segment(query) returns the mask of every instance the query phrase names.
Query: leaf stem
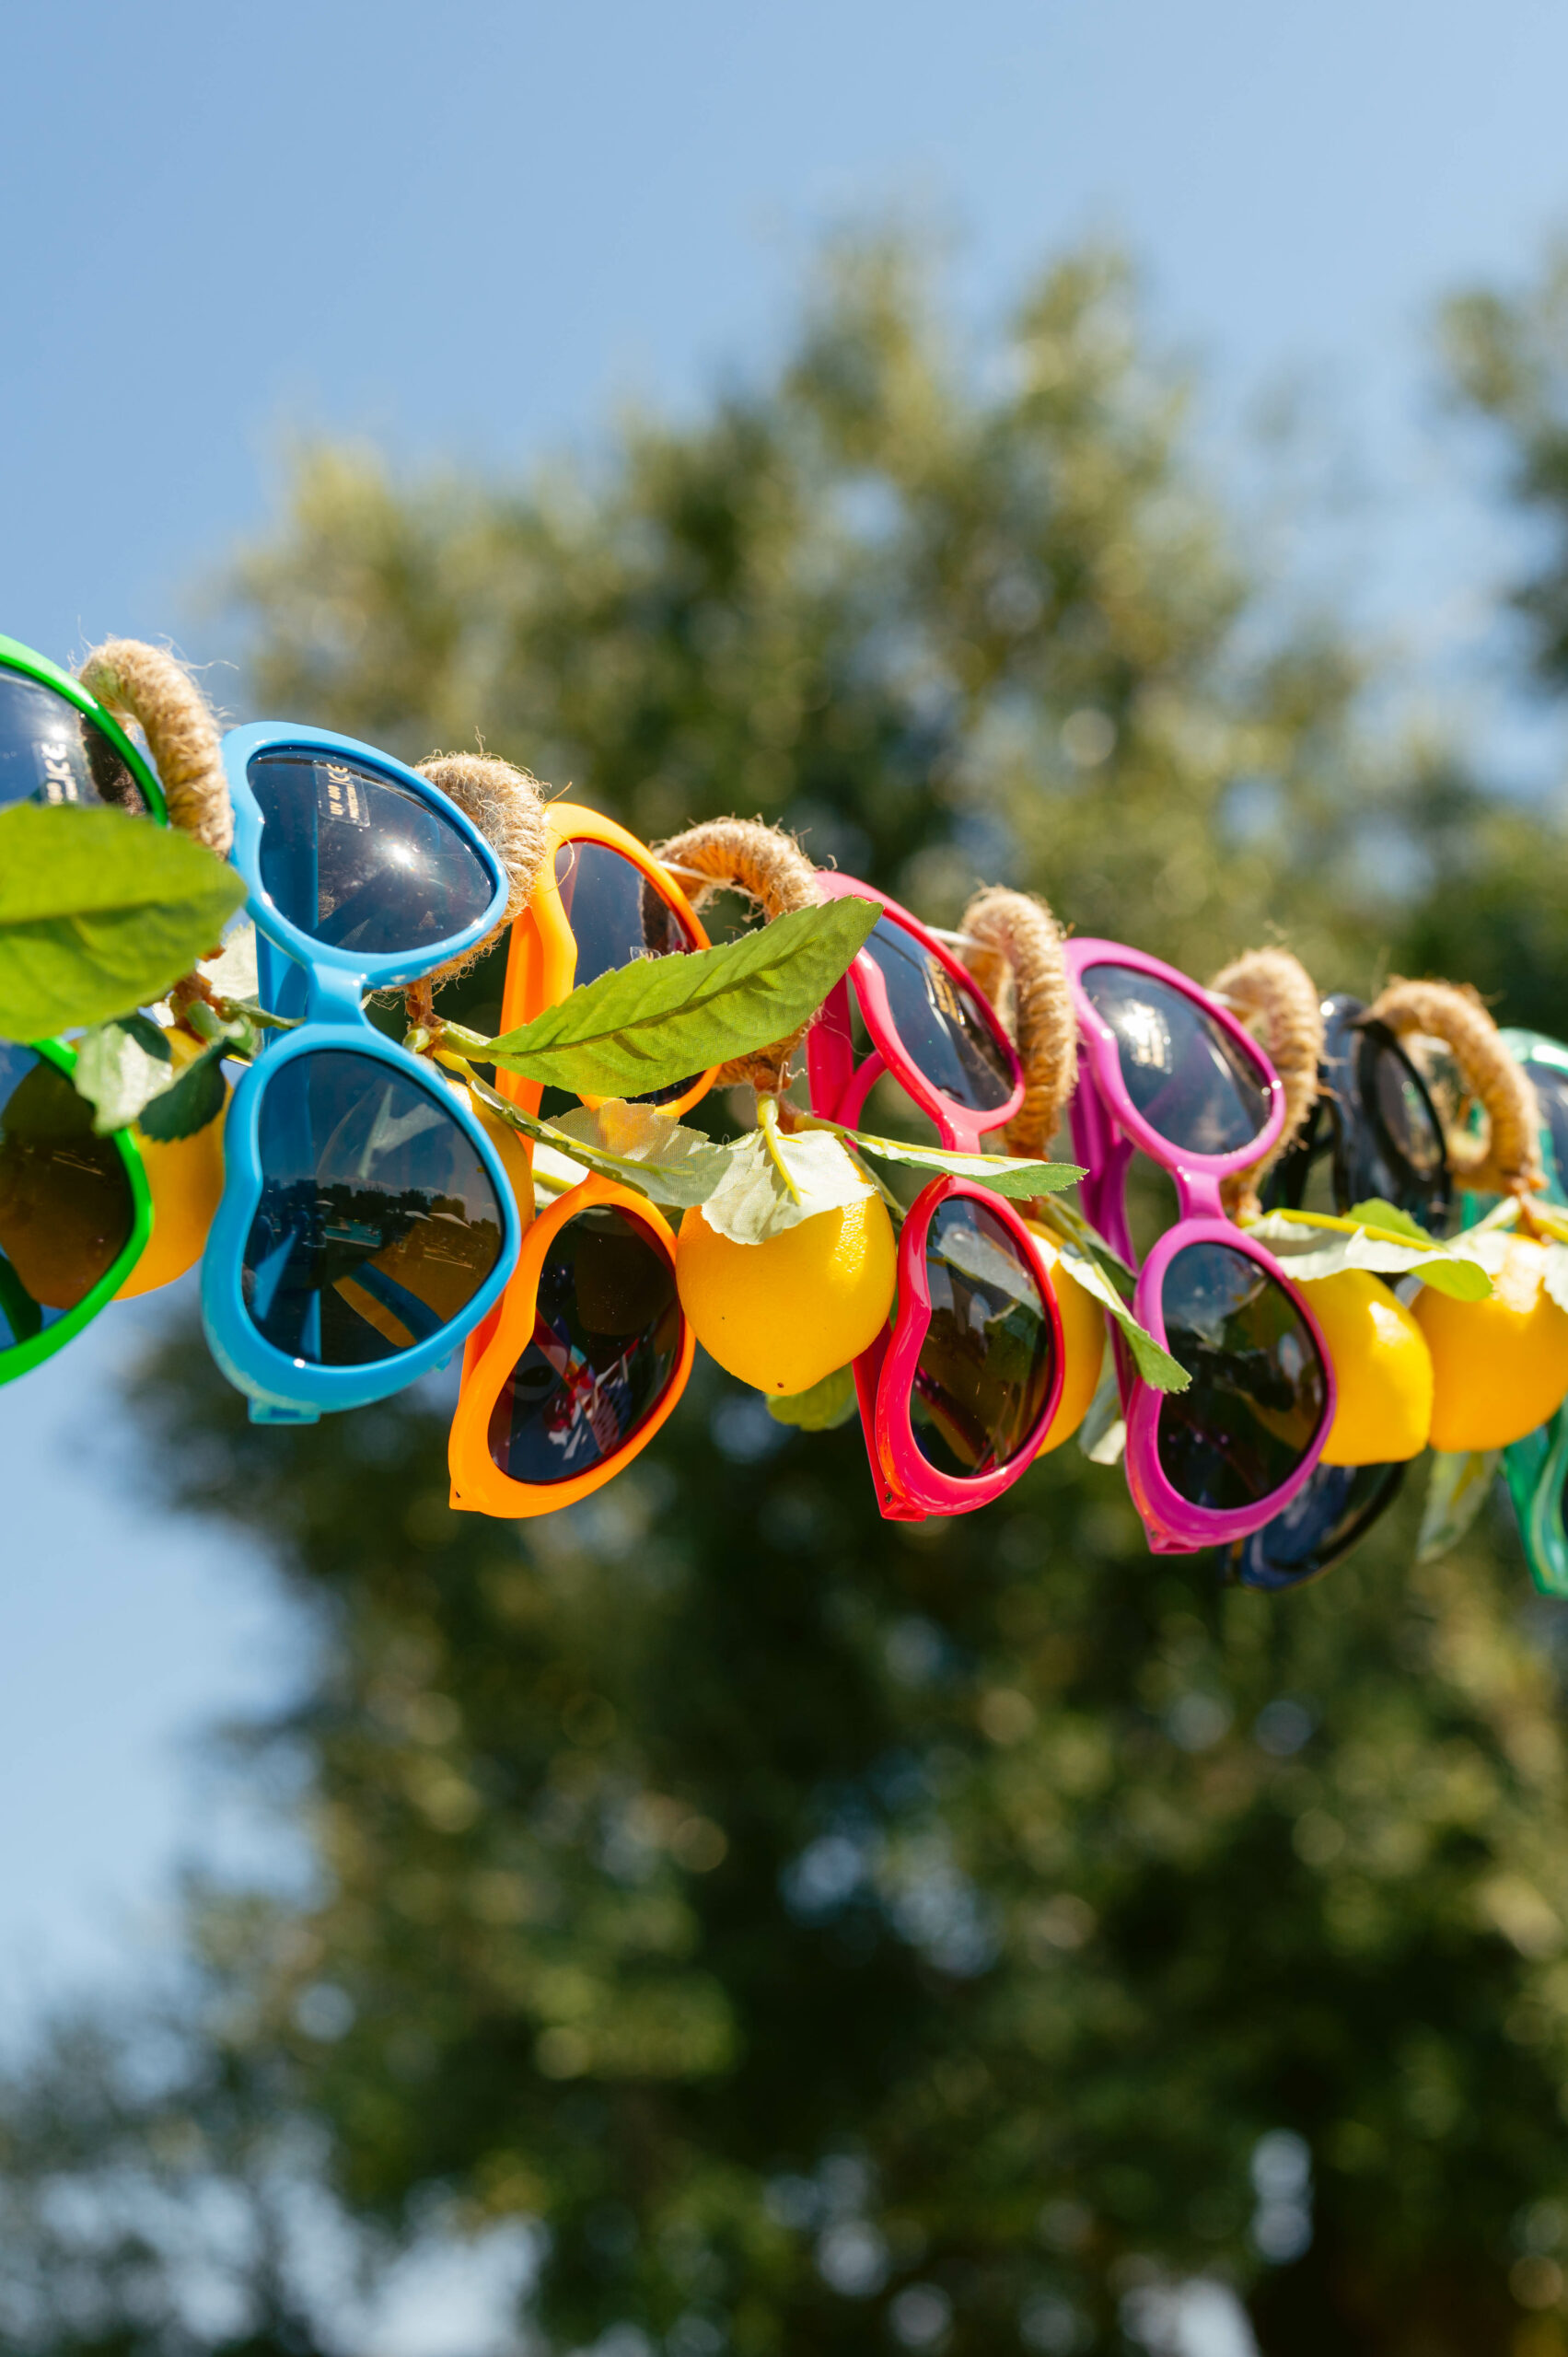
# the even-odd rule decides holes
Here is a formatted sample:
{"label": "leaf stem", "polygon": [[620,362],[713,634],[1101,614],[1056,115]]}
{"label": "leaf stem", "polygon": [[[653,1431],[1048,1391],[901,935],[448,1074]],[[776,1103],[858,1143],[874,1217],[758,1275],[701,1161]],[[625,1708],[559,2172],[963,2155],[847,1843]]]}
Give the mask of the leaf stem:
{"label": "leaf stem", "polygon": [[772,1094],[764,1091],[758,1096],[758,1119],[766,1151],[792,1201],[798,1205],[802,1200],[801,1193],[791,1174],[782,1150],[777,1099]]}

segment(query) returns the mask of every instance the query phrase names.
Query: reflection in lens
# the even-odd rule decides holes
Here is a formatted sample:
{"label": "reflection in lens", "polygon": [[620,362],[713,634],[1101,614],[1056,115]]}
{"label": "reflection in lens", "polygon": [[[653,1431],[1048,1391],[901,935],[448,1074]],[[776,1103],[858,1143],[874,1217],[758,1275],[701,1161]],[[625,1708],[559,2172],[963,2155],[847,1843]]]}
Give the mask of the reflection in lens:
{"label": "reflection in lens", "polygon": [[1232,1583],[1267,1592],[1277,1592],[1306,1584],[1344,1559],[1360,1543],[1399,1495],[1406,1466],[1401,1463],[1352,1467],[1318,1464],[1288,1504],[1259,1530],[1236,1542],[1223,1556],[1225,1576]]}
{"label": "reflection in lens", "polygon": [[929,1083],[953,1102],[973,1111],[993,1110],[1006,1103],[1016,1087],[1012,1069],[996,1021],[973,986],[960,981],[906,929],[884,914],[864,946],[885,982],[892,1021],[906,1052]]}
{"label": "reflection in lens", "polygon": [[283,917],[321,944],[370,956],[412,954],[448,940],[484,917],[495,892],[485,865],[448,818],[393,779],[352,758],[300,750],[264,751],[251,758],[247,774],[263,819],[260,866],[263,888]]}
{"label": "reflection in lens", "polygon": [[126,1167],[113,1140],[94,1136],[92,1108],[75,1090],[65,1074],[29,1049],[0,1040],[0,1349],[32,1339],[84,1299],[127,1248],[134,1222],[134,1200]]}
{"label": "reflection in lens", "polygon": [[1191,1153],[1217,1157],[1242,1150],[1260,1134],[1269,1119],[1270,1106],[1265,1071],[1196,1000],[1154,976],[1110,963],[1087,967],[1080,979],[1086,996],[1116,1035],[1121,1078],[1135,1109],[1162,1140]]}
{"label": "reflection in lens", "polygon": [[242,1283],[246,1306],[263,1337],[291,1356],[324,1365],[368,1364],[415,1346],[459,1314],[497,1263],[503,1233],[500,1205],[484,1167],[451,1107],[436,1092],[376,1059],[341,1049],[300,1055],[279,1067],[265,1086],[258,1127],[263,1186],[245,1250]]}
{"label": "reflection in lens", "polygon": [[1250,1506],[1278,1490],[1298,1468],[1322,1424],[1327,1400],[1326,1371],[1311,1331],[1283,1287],[1254,1259],[1226,1245],[1202,1242],[1177,1251],[1165,1272],[1161,1295],[1168,1350],[1193,1377],[1188,1390],[1161,1397],[1157,1430],[1158,1457],[1167,1480],[1190,1504],[1223,1511]]}
{"label": "reflection in lens", "polygon": [[[555,877],[563,907],[576,945],[575,988],[637,960],[694,951],[701,946],[683,920],[634,863],[610,846],[583,839],[562,843],[555,856]],[[630,1101],[657,1104],[672,1102],[695,1085],[695,1074]]]}
{"label": "reflection in lens", "polygon": [[43,804],[109,805],[143,816],[148,806],[135,778],[109,737],[62,693],[0,663],[0,807],[29,800]]}
{"label": "reflection in lens", "polygon": [[533,1486],[561,1481],[587,1472],[621,1449],[656,1408],[667,1389],[680,1350],[683,1328],[672,1264],[641,1221],[618,1209],[599,1205],[565,1221],[550,1246],[540,1272],[533,1336],[504,1385],[491,1416],[488,1438],[492,1460],[509,1478]]}
{"label": "reflection in lens", "polygon": [[911,1408],[914,1437],[923,1454],[939,1471],[958,1478],[981,1475],[1009,1464],[1036,1432],[1050,1396],[1055,1374],[1054,1335],[1038,1283],[1011,1231],[974,1198],[955,1195],[939,1205],[933,1215],[926,1240],[925,1266],[932,1304],[930,1327],[918,1356]]}

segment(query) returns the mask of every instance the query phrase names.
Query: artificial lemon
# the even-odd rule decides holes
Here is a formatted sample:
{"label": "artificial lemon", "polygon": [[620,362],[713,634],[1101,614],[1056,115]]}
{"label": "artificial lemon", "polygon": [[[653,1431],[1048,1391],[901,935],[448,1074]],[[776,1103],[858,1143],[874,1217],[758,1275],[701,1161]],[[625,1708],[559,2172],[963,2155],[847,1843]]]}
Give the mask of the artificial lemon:
{"label": "artificial lemon", "polygon": [[1337,1407],[1320,1460],[1328,1465],[1354,1466],[1402,1462],[1418,1455],[1428,1444],[1433,1416],[1434,1368],[1427,1341],[1414,1316],[1373,1272],[1347,1268],[1335,1274],[1306,1283],[1302,1289],[1323,1333],[1336,1377]]}
{"label": "artificial lemon", "polygon": [[1432,1353],[1435,1381],[1431,1442],[1441,1451],[1492,1450],[1516,1441],[1549,1419],[1568,1393],[1568,1316],[1545,1291],[1546,1248],[1527,1237],[1510,1237],[1491,1298],[1465,1303],[1423,1286],[1413,1308]]}
{"label": "artificial lemon", "polygon": [[681,1306],[698,1341],[725,1370],[759,1389],[782,1397],[804,1392],[866,1349],[885,1325],[894,1295],[897,1251],[891,1222],[880,1199],[873,1195],[816,1215],[757,1245],[738,1243],[713,1230],[697,1208],[686,1212],[678,1242],[677,1278]]}
{"label": "artificial lemon", "polygon": [[[201,1256],[223,1191],[224,1175],[223,1134],[229,1093],[226,1086],[223,1105],[205,1127],[190,1136],[173,1141],[155,1141],[134,1124],[132,1133],[141,1156],[152,1196],[153,1220],[150,1238],[116,1297],[125,1299],[150,1293],[183,1275]],[[166,1034],[177,1076],[204,1051],[204,1044],[182,1028]]]}
{"label": "artificial lemon", "polygon": [[1051,1277],[1061,1317],[1064,1359],[1063,1384],[1058,1408],[1037,1453],[1047,1454],[1069,1439],[1082,1422],[1098,1388],[1106,1347],[1105,1313],[1087,1291],[1061,1266],[1061,1253],[1047,1231],[1033,1221],[1025,1220]]}

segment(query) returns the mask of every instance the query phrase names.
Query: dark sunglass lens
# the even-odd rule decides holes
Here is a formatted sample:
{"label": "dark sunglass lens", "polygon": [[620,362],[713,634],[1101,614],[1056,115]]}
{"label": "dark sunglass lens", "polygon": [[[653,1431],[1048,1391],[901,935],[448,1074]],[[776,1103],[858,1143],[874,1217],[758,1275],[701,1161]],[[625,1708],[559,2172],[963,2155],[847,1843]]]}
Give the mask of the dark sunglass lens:
{"label": "dark sunglass lens", "polygon": [[303,933],[322,944],[371,956],[407,956],[451,938],[484,917],[494,894],[485,865],[447,818],[393,779],[350,759],[282,749],[253,756],[247,772],[264,822],[260,864],[263,888],[278,911]]}
{"label": "dark sunglass lens", "polygon": [[1157,1450],[1164,1475],[1179,1495],[1194,1505],[1223,1511],[1252,1506],[1280,1488],[1302,1462],[1322,1422],[1327,1400],[1326,1371],[1310,1330],[1283,1287],[1250,1257],[1226,1245],[1192,1244],[1176,1253],[1166,1271],[1161,1297],[1169,1351],[1193,1377],[1188,1390],[1161,1398]]}
{"label": "dark sunglass lens", "polygon": [[1198,1002],[1156,977],[1111,963],[1087,967],[1080,979],[1085,994],[1116,1036],[1121,1076],[1135,1109],[1162,1139],[1188,1152],[1216,1157],[1242,1150],[1262,1132],[1270,1110],[1265,1071]]}
{"label": "dark sunglass lens", "polygon": [[61,693],[0,664],[0,807],[28,800],[49,804],[110,805],[142,816],[148,807],[137,782],[109,737]]}
{"label": "dark sunglass lens", "polygon": [[1531,1057],[1525,1059],[1525,1068],[1536,1088],[1540,1113],[1550,1133],[1552,1154],[1556,1165],[1555,1177],[1560,1195],[1568,1190],[1568,1074]]}
{"label": "dark sunglass lens", "polygon": [[126,1168],[114,1141],[93,1135],[92,1109],[75,1090],[65,1074],[28,1048],[0,1041],[0,1349],[31,1339],[81,1302],[110,1268],[130,1239],[134,1202]]}
{"label": "dark sunglass lens", "polygon": [[497,1398],[487,1434],[492,1459],[509,1478],[536,1487],[585,1474],[623,1447],[656,1407],[668,1385],[679,1353],[683,1329],[672,1264],[639,1220],[617,1209],[600,1206],[566,1220],[552,1242],[540,1272],[533,1336]]}
{"label": "dark sunglass lens", "polygon": [[1446,1164],[1443,1135],[1431,1103],[1406,1057],[1399,1048],[1367,1041],[1361,1071],[1364,1101],[1373,1108],[1384,1142],[1407,1167],[1418,1183],[1441,1179]]}
{"label": "dark sunglass lens", "polygon": [[483,1165],[452,1109],[436,1091],[374,1059],[346,1051],[319,1051],[288,1062],[269,1081],[261,1103],[258,1139],[264,1182],[244,1255],[242,1284],[249,1313],[265,1338],[291,1356],[327,1365],[367,1364],[414,1347],[459,1314],[497,1264],[503,1232],[500,1205]]}
{"label": "dark sunglass lens", "polygon": [[959,1479],[985,1474],[1011,1463],[1036,1431],[1054,1377],[1054,1334],[1035,1278],[1007,1226],[973,1198],[953,1197],[937,1207],[928,1231],[924,1261],[932,1303],[931,1324],[917,1362],[912,1404],[913,1434],[923,1454],[939,1471]]}
{"label": "dark sunglass lens", "polygon": [[1356,1467],[1318,1466],[1290,1503],[1265,1526],[1225,1550],[1225,1575],[1235,1584],[1266,1592],[1278,1592],[1306,1584],[1343,1560],[1368,1533],[1399,1495],[1406,1467],[1399,1463]]}
{"label": "dark sunglass lens", "polygon": [[948,1099],[972,1111],[993,1111],[1005,1103],[1016,1086],[1000,1029],[977,991],[960,982],[902,926],[884,915],[864,946],[884,980],[892,1019],[906,1052],[928,1081]]}
{"label": "dark sunglass lens", "polygon": [[[575,985],[579,987],[636,960],[693,951],[700,945],[686,924],[635,864],[608,845],[579,840],[562,844],[556,854],[555,874],[562,904],[576,945]],[[658,1104],[673,1101],[693,1086],[696,1074],[631,1101]]]}

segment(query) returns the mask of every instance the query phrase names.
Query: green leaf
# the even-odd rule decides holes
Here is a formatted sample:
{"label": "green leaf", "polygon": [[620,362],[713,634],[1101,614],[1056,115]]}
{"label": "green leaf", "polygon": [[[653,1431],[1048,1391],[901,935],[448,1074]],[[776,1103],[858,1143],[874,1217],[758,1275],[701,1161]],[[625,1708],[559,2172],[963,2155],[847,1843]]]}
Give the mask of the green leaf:
{"label": "green leaf", "polygon": [[226,1043],[221,1040],[207,1049],[186,1067],[175,1083],[150,1100],[142,1110],[137,1126],[145,1138],[168,1144],[198,1133],[223,1112],[226,1098],[226,1086],[221,1067]]}
{"label": "green leaf", "polygon": [[1549,1295],[1561,1307],[1568,1311],[1568,1246],[1554,1242],[1548,1246],[1546,1264],[1543,1282]]}
{"label": "green leaf", "polygon": [[566,1150],[575,1154],[580,1146],[594,1150],[606,1169],[611,1162],[622,1182],[640,1189],[660,1203],[686,1208],[703,1202],[728,1169],[728,1149],[657,1109],[610,1099],[597,1109],[575,1108],[549,1125],[556,1136],[574,1142]]}
{"label": "green leaf", "polygon": [[1416,1562],[1428,1563],[1447,1552],[1467,1534],[1483,1505],[1500,1461],[1500,1452],[1434,1452],[1430,1478],[1416,1549]]}
{"label": "green leaf", "polygon": [[528,1138],[563,1155],[581,1171],[588,1170],[641,1191],[663,1208],[690,1208],[704,1200],[723,1170],[725,1150],[701,1134],[671,1125],[678,1136],[720,1155],[720,1167],[709,1173],[696,1155],[673,1158],[668,1165],[607,1149],[600,1142],[599,1116],[587,1109],[575,1109],[557,1124],[529,1114],[502,1096],[475,1073],[465,1074],[468,1086],[488,1109]]}
{"label": "green leaf", "polygon": [[[787,1136],[760,1129],[730,1143],[725,1150],[729,1166],[703,1203],[703,1216],[717,1233],[739,1243],[756,1244],[823,1213],[875,1193],[837,1137],[825,1132],[805,1132]],[[801,1304],[801,1315],[810,1316],[810,1304]]]}
{"label": "green leaf", "polygon": [[1353,1205],[1347,1216],[1360,1224],[1404,1236],[1414,1242],[1430,1247],[1438,1240],[1407,1213],[1385,1199],[1370,1198]]}
{"label": "green leaf", "polygon": [[831,1430],[850,1421],[855,1415],[857,1403],[853,1370],[847,1366],[835,1370],[802,1394],[784,1396],[768,1395],[768,1412],[778,1422],[810,1433]]}
{"label": "green leaf", "polygon": [[815,1013],[880,918],[880,903],[848,898],[793,912],[719,947],[682,956],[639,960],[601,976],[524,1027],[465,1051],[496,1066],[577,1094],[637,1097],[768,1046],[789,1034]]}
{"label": "green leaf", "polygon": [[1491,1248],[1487,1238],[1458,1238],[1450,1248],[1434,1244],[1400,1214],[1401,1225],[1423,1239],[1421,1247],[1370,1234],[1365,1228],[1317,1223],[1299,1216],[1276,1214],[1249,1225],[1248,1234],[1267,1244],[1293,1281],[1307,1286],[1353,1268],[1386,1276],[1414,1274],[1435,1290],[1462,1300],[1486,1299],[1493,1286],[1486,1263]]}
{"label": "green leaf", "polygon": [[1069,1164],[1042,1163],[1010,1157],[958,1153],[869,1135],[834,1124],[820,1123],[816,1126],[831,1128],[871,1158],[968,1178],[988,1185],[996,1193],[1015,1199],[1030,1199],[1066,1189],[1086,1175],[1081,1167]]}
{"label": "green leaf", "polygon": [[101,1021],[157,1000],[220,935],[225,923],[244,900],[244,886],[234,870],[192,839],[114,810],[22,804],[0,814],[0,1036],[27,1042]]}
{"label": "green leaf", "polygon": [[216,998],[240,1003],[260,998],[256,927],[248,921],[229,932],[217,957],[202,962],[201,971]]}
{"label": "green leaf", "polygon": [[1063,1245],[1059,1248],[1058,1267],[1063,1268],[1112,1316],[1125,1335],[1141,1378],[1153,1388],[1165,1392],[1181,1392],[1191,1385],[1191,1374],[1138,1322],[1103,1271],[1096,1263]]}
{"label": "green leaf", "polygon": [[77,1093],[95,1107],[94,1130],[100,1137],[125,1127],[136,1120],[145,1105],[170,1085],[173,1059],[166,1033],[149,1018],[139,1014],[114,1019],[89,1028],[81,1039],[73,1080]]}

